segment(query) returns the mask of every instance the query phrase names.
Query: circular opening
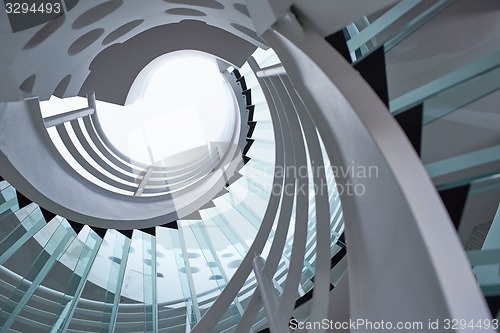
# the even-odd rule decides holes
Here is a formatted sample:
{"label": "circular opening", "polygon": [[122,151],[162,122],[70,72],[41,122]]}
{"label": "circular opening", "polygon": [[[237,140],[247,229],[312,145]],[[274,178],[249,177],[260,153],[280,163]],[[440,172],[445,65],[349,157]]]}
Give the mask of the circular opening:
{"label": "circular opening", "polygon": [[[181,153],[190,151],[189,158],[202,158],[217,146],[230,142],[236,127],[236,103],[231,88],[220,73],[216,59],[212,56],[196,51],[177,51],[155,59],[142,70],[132,86],[125,106],[119,106],[109,103],[97,102],[97,108],[102,128],[113,145],[134,160],[145,164],[169,167],[173,162],[172,156],[179,157]],[[180,162],[178,157],[175,162]]]}

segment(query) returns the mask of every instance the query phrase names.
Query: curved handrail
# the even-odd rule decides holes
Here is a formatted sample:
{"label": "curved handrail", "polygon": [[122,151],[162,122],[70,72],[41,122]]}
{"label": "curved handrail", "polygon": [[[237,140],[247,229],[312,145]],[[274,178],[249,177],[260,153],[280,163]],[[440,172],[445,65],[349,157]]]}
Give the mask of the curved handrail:
{"label": "curved handrail", "polygon": [[[361,179],[351,175],[336,175],[339,183],[364,184],[366,191],[363,196],[340,195],[346,220],[346,235],[350,251],[348,251],[351,307],[351,317],[375,321],[386,320],[427,320],[431,318],[462,318],[466,320],[491,317],[477,287],[464,254],[449,218],[425,170],[402,131],[388,113],[386,108],[366,83],[344,59],[319,36],[306,26],[301,26],[293,14],[289,13],[263,34],[264,38],[278,54],[298,93],[306,105],[324,141],[330,159],[344,168],[353,160],[362,165],[376,165],[379,170],[379,179]],[[409,308],[401,306],[401,299],[413,299],[418,295],[418,301]],[[391,273],[382,269],[389,261],[401,269]],[[376,242],[367,246],[366,239],[376,239]],[[392,210],[385,209],[387,202],[391,204]],[[377,285],[378,292],[373,292],[372,285]],[[416,262],[420,270],[414,269]]]}
{"label": "curved handrail", "polygon": [[[278,208],[281,198],[281,193],[271,193],[271,195],[260,227],[254,240],[247,253],[236,272],[226,286],[212,306],[192,330],[193,333],[200,333],[213,330],[219,319],[229,306],[249,275],[252,269],[252,265],[253,255],[262,251],[270,233]],[[276,147],[275,152],[275,166],[279,168],[284,168],[284,143],[281,131],[282,131],[279,120],[272,114],[273,119],[274,135]],[[283,185],[284,179],[283,174],[276,174],[273,180],[273,187]]]}

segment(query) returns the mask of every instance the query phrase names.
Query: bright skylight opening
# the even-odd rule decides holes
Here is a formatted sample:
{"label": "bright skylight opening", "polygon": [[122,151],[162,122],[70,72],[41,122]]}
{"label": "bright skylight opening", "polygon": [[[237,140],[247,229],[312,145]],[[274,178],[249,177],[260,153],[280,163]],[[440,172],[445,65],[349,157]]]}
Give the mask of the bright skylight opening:
{"label": "bright skylight opening", "polygon": [[[202,52],[194,51],[176,51],[155,59],[143,69],[136,79],[130,90],[126,105],[122,106],[97,100],[96,105],[99,118],[103,129],[110,142],[123,153],[136,161],[149,165],[165,165],[163,159],[197,148],[195,156],[203,157],[199,152],[209,152],[211,144],[230,142],[236,125],[236,102],[230,86],[224,79],[220,72],[215,58]],[[81,108],[87,107],[86,98],[76,97],[60,99],[53,96],[49,101],[41,103],[43,117],[49,116]]]}
{"label": "bright skylight opening", "polygon": [[97,102],[97,108],[103,129],[111,142],[120,150],[135,160],[148,164],[157,163],[170,156],[195,148],[218,142],[228,142],[231,138],[235,123],[235,101],[230,87],[220,73],[215,58],[197,51],[179,51],[160,57],[148,65],[138,77],[130,91],[140,91],[135,101],[123,107],[107,103]]}

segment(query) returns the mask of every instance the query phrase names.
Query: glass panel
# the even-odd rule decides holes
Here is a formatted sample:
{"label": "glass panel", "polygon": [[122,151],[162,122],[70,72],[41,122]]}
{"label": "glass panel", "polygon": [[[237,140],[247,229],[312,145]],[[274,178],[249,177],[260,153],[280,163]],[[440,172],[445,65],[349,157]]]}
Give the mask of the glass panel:
{"label": "glass panel", "polygon": [[1,328],[0,332],[6,332],[14,322],[16,318],[40,284],[47,275],[52,267],[65,251],[76,236],[73,230],[69,225],[66,220],[54,219],[49,224],[55,224],[55,230],[51,235],[37,256],[28,272],[24,274],[22,279],[9,299],[1,307],[1,316],[0,320]]}
{"label": "glass panel", "polygon": [[[233,207],[229,201],[227,201],[225,197],[229,194],[227,194],[213,200],[217,207],[210,211],[205,211],[218,226],[221,231],[230,239],[235,246],[239,254],[243,257],[254,240],[257,230],[240,212]],[[228,253],[223,253],[223,255],[231,256]],[[238,240],[235,242],[232,240]]]}
{"label": "glass panel", "polygon": [[455,111],[471,103],[500,89],[500,84],[497,79],[500,74],[500,68],[490,70],[486,73],[476,76],[472,76],[463,82],[449,88],[441,92],[436,95],[425,100],[424,105],[424,115],[423,124],[426,125]]}
{"label": "glass panel", "polygon": [[399,19],[405,14],[419,4],[420,1],[410,0],[403,0],[394,6],[382,15],[377,19],[370,23],[363,29],[360,28],[361,31],[356,35],[351,38],[347,43],[348,47],[351,52],[355,52],[359,48],[363,46],[367,43],[374,38],[389,26]]}
{"label": "glass panel", "polygon": [[241,168],[240,173],[245,177],[243,177],[250,190],[251,191],[256,194],[267,202],[269,200],[271,193],[273,184],[273,180],[272,175],[266,172],[257,169],[251,168]]}
{"label": "glass panel", "polygon": [[0,183],[0,217],[1,217],[9,212],[13,212],[18,210],[19,206],[17,202],[17,196],[15,188],[6,182],[4,181]]}
{"label": "glass panel", "polygon": [[226,272],[222,268],[219,260],[216,254],[212,244],[210,240],[207,236],[207,232],[203,222],[199,221],[188,224],[195,239],[199,246],[203,258],[206,263],[210,275],[209,278],[217,285],[219,290],[222,291],[227,283],[227,279]]}
{"label": "glass panel", "polygon": [[417,1],[410,0],[403,1],[382,14],[377,13],[361,19],[347,26],[349,36],[353,41],[348,40],[348,45],[351,56],[354,61],[373,50],[383,45],[387,52],[404,40],[423,25],[437,15],[444,9],[454,1],[450,0],[426,1]]}
{"label": "glass panel", "polygon": [[[260,227],[267,205],[267,201],[265,201],[260,197],[249,191],[243,186],[239,186],[235,183],[228,188],[230,192],[221,197],[228,201],[221,206],[228,211],[235,210],[243,217],[245,222],[241,223],[249,224],[254,227],[254,236]],[[261,254],[265,258],[267,258],[274,236],[277,220],[276,218],[272,227],[268,240],[265,245]],[[252,243],[254,238],[252,238],[248,244]],[[237,228],[242,228],[239,224]]]}
{"label": "glass panel", "polygon": [[[209,233],[216,232],[223,233],[232,246],[228,246],[220,252],[219,257],[222,264],[226,267],[226,271],[232,276],[243,259],[254,239],[257,233],[257,229],[250,223],[236,210],[225,200],[221,198],[217,198],[216,207],[204,211],[211,217],[211,221],[205,221],[205,223],[214,224],[218,228],[207,228]],[[245,287],[238,293],[239,302],[243,302],[246,298],[250,297],[252,292],[255,287],[255,277],[252,270],[245,283]]]}
{"label": "glass panel", "polygon": [[253,119],[257,121],[257,127],[259,127],[259,121],[261,120],[265,120],[270,121],[271,119],[271,115],[269,112],[269,107],[266,105],[268,104],[264,102],[262,103],[254,103],[255,107],[254,108]]}
{"label": "glass panel", "polygon": [[45,220],[39,208],[35,204],[31,204],[16,212],[3,217],[1,221],[2,229],[7,228],[9,229],[15,227],[12,231],[1,239],[0,246],[0,264],[3,264],[8,259],[41,229],[46,225]]}
{"label": "glass panel", "polygon": [[252,192],[237,182],[228,187],[229,192],[223,197],[231,204],[257,229],[259,228],[267,206],[267,202],[263,199]]}
{"label": "glass panel", "polygon": [[496,189],[500,186],[500,172],[493,172],[487,174],[470,177],[452,182],[441,184],[436,187],[438,191],[441,191],[466,185],[471,185],[471,188],[469,194],[473,193],[475,194]]}
{"label": "glass panel", "polygon": [[274,180],[268,178],[268,183],[261,183],[260,180],[261,177],[242,177],[230,186],[237,184],[261,198],[266,202],[268,202],[271,193],[272,181]]}
{"label": "glass panel", "polygon": [[248,250],[248,246],[246,243],[228,222],[226,218],[216,207],[210,209],[206,209],[200,212],[203,218],[203,223],[208,236],[214,246],[219,263],[223,268],[229,280],[236,271]]}
{"label": "glass panel", "polygon": [[[184,296],[180,276],[186,278],[186,274],[179,271],[177,261],[183,259],[178,256],[174,250],[174,244],[170,233],[178,233],[178,231],[168,228],[159,227],[156,229],[157,251],[157,260],[158,264],[157,273],[158,303],[163,305],[158,309],[159,324],[159,328],[172,327],[179,327],[179,331],[184,332],[186,324],[186,302],[185,298],[189,298],[190,303],[190,295]],[[187,278],[185,282],[188,286]]]}
{"label": "glass panel", "polygon": [[[209,280],[215,281],[221,293],[229,280],[229,278],[226,270],[220,259],[220,257],[216,250],[215,244],[217,244],[217,248],[220,248],[220,240],[224,240],[224,237],[218,237],[212,240],[207,230],[206,225],[203,221],[198,221],[200,222],[190,224],[191,231],[196,239],[206,262],[206,266],[208,266],[212,275],[209,278]],[[226,315],[235,319],[241,317],[243,310],[238,300],[237,299],[231,304],[229,313]],[[216,236],[213,232],[211,235]]]}
{"label": "glass panel", "polygon": [[[182,289],[186,303],[187,315],[187,322],[192,328],[196,324],[201,317],[196,292],[193,281],[192,272],[189,261],[187,250],[180,231],[173,230],[169,230],[177,263]],[[181,230],[181,226],[179,224],[179,230]]]}
{"label": "glass panel", "polygon": [[109,263],[106,270],[102,266],[100,270],[101,274],[107,271],[107,280],[106,293],[104,299],[106,305],[102,314],[102,318],[100,324],[101,332],[113,332],[115,328],[122,287],[130,249],[131,240],[122,234],[113,230],[108,230],[105,237],[105,240],[110,241],[108,251],[111,251],[111,263]]}
{"label": "glass panel", "polygon": [[32,203],[20,209],[13,212],[11,211],[6,211],[0,218],[0,240],[2,241],[14,230],[19,226],[20,222],[24,219],[36,209],[37,209],[37,204]]}
{"label": "glass panel", "polygon": [[427,171],[432,178],[459,171],[465,169],[500,160],[500,145],[494,146],[482,149],[469,153],[430,163],[425,166]]}
{"label": "glass panel", "polygon": [[246,155],[251,158],[255,157],[260,161],[264,161],[268,163],[275,164],[275,148],[274,143],[270,143],[255,140]]}
{"label": "glass panel", "polygon": [[487,296],[495,296],[500,295],[500,281],[499,277],[500,267],[500,259],[499,255],[500,247],[500,205],[499,205],[494,219],[482,247],[482,251],[474,251],[476,262],[471,262],[476,265],[473,270],[475,274],[483,292]]}
{"label": "glass panel", "polygon": [[[127,258],[129,251],[130,239],[118,232],[110,229],[106,233],[88,275],[88,279],[83,290],[73,317],[69,325],[69,329],[74,330],[88,330],[88,327],[92,327],[93,331],[102,332],[113,332],[115,327],[119,302],[138,304],[137,300],[126,297],[121,298],[121,292],[124,276],[124,272],[127,265]],[[139,312],[143,313],[142,306]]]}
{"label": "glass panel", "polygon": [[256,89],[254,88],[260,89],[260,85],[258,83],[257,79],[253,73],[251,69],[247,63],[245,63],[239,70],[240,74],[244,77],[247,88],[248,89]]}
{"label": "glass panel", "polygon": [[143,332],[145,329],[145,304],[144,300],[148,297],[144,295],[144,262],[142,238],[142,231],[134,230],[132,234],[128,258],[126,262],[125,272],[123,281],[115,327],[115,332],[118,332],[130,330]]}
{"label": "glass panel", "polygon": [[8,182],[4,180],[0,180],[0,191],[10,186],[11,186]]}
{"label": "glass panel", "polygon": [[233,332],[235,327],[238,323],[241,317],[239,316],[237,306],[233,303],[232,303],[221,317],[220,321],[218,322],[213,331],[216,332],[222,332],[226,333]]}
{"label": "glass panel", "polygon": [[268,174],[273,181],[274,177],[274,174],[275,168],[273,164],[269,163],[263,163],[257,159],[253,158],[252,158],[243,166],[241,170],[242,170],[241,173],[246,172],[248,168],[249,169],[248,174],[259,174],[262,172],[264,172]]}
{"label": "glass panel", "polygon": [[[65,332],[71,319],[86,282],[89,273],[102,241],[100,237],[87,226],[85,226],[60,259],[60,262],[64,262],[65,267],[55,266],[44,280],[43,284],[48,286],[57,282],[66,287],[62,294],[64,299],[59,305],[59,310],[54,313],[58,315],[52,324],[52,328],[51,332]],[[67,269],[71,270],[70,276],[67,280],[65,274]]]}
{"label": "glass panel", "polygon": [[428,124],[453,112],[500,89],[500,85],[496,79],[500,73],[500,69],[497,68],[500,62],[499,54],[495,53],[487,57],[476,62],[467,65],[453,72],[443,76],[404,95],[395,99],[390,102],[390,109],[393,114],[399,113],[419,103],[424,103],[424,115],[423,124]]}
{"label": "glass panel", "polygon": [[183,219],[181,226],[179,226],[179,233],[183,249],[185,249],[186,266],[188,279],[192,281],[196,294],[192,296],[198,295],[198,301],[200,309],[200,314],[203,315],[203,311],[208,307],[202,305],[219,294],[219,288],[217,279],[214,278],[210,265],[212,265],[205,257],[203,253],[203,245],[198,243],[198,241],[193,232],[191,225],[199,222],[199,220],[194,220],[184,221]]}

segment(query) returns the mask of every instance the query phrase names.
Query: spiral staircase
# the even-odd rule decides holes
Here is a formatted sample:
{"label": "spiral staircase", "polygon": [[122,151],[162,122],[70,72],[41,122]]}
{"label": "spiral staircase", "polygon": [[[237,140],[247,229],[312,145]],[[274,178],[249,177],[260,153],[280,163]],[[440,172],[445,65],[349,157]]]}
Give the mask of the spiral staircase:
{"label": "spiral staircase", "polygon": [[[30,25],[2,12],[0,31],[2,44],[11,46],[0,52],[0,196],[0,332],[289,332],[290,321],[318,323],[325,319],[337,324],[354,320],[418,323],[452,318],[481,324],[484,331],[493,333],[500,306],[498,271],[500,260],[499,116],[496,107],[499,86],[496,77],[500,28],[497,23],[500,7],[495,1],[436,0],[364,1],[352,5],[341,1],[221,1],[168,0],[143,3],[136,1],[65,1],[63,15]],[[184,49],[195,49],[213,55],[234,99],[234,124],[226,141],[218,142],[174,156],[176,163],[144,164],[123,153],[111,143],[101,125],[96,100],[124,105],[131,85],[143,67],[159,55]],[[76,96],[87,99],[88,107],[49,116],[42,115],[40,105],[54,95],[64,99]],[[299,332],[350,331],[346,328],[320,327],[295,330]],[[468,332],[472,327],[459,324],[454,332]]]}

